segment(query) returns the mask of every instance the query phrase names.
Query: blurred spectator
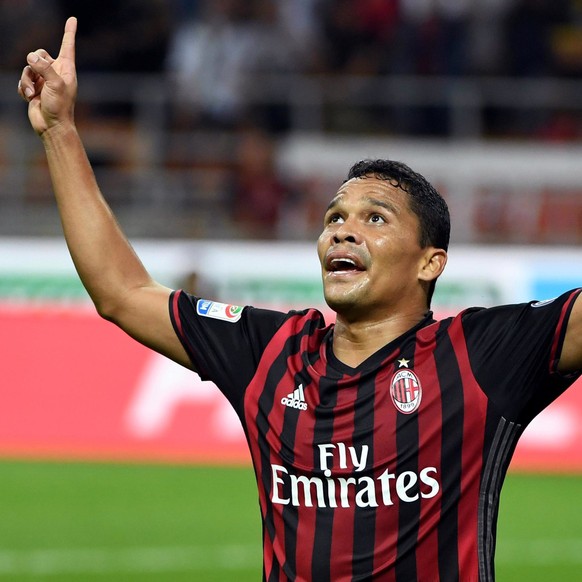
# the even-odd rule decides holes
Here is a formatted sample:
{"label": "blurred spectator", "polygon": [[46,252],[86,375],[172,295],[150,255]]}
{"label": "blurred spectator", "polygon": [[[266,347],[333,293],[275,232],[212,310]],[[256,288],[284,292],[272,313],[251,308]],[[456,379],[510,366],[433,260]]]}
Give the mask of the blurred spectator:
{"label": "blurred spectator", "polygon": [[273,0],[277,10],[278,30],[284,34],[294,57],[295,67],[308,72],[313,70],[320,69],[322,65],[321,56],[323,42],[321,21],[320,17],[321,9],[324,0]]}
{"label": "blurred spectator", "polygon": [[437,9],[438,29],[436,44],[437,60],[434,67],[435,73],[443,75],[462,75],[470,72],[471,66],[469,46],[469,25],[471,17],[472,0],[435,0]]}
{"label": "blurred spectator", "polygon": [[77,66],[79,70],[105,72],[159,72],[163,70],[170,31],[170,12],[165,0],[125,0],[121,2],[114,0],[84,0],[80,2],[73,0],[58,0],[63,14],[77,16],[79,20],[79,27],[77,35]]}
{"label": "blurred spectator", "polygon": [[554,63],[551,46],[551,37],[553,29],[556,25],[565,21],[568,17],[571,0],[518,0],[508,15],[506,23],[506,39],[508,67],[507,71],[510,75],[523,76],[534,76],[551,75],[554,69]]}
{"label": "blurred spectator", "polygon": [[201,16],[181,23],[174,32],[166,69],[175,76],[177,97],[180,104],[178,112],[180,124],[196,124],[224,127],[235,127],[247,109],[245,95],[249,88],[249,79],[252,72],[279,71],[287,69],[292,62],[290,48],[285,35],[280,35],[274,6],[269,2],[248,2],[241,0],[203,0],[201,4]]}
{"label": "blurred spectator", "polygon": [[471,18],[468,24],[469,49],[471,66],[471,73],[479,75],[497,75],[503,70],[506,56],[504,43],[503,26],[506,17],[516,0],[482,0],[473,4],[471,12]]}
{"label": "blurred spectator", "polygon": [[534,133],[532,136],[548,142],[559,143],[573,142],[578,140],[582,137],[581,122],[579,118],[571,111],[557,110],[549,117],[538,133]]}
{"label": "blurred spectator", "polygon": [[557,72],[563,75],[576,77],[582,75],[582,2],[579,0],[574,0],[570,3],[570,10],[567,18],[563,20],[554,30],[552,37],[552,51],[554,55],[554,61]]}
{"label": "blurred spectator", "polygon": [[325,65],[329,72],[355,74],[377,74],[381,72],[391,50],[394,32],[397,25],[398,5],[397,0],[337,0],[326,2],[322,8],[322,22],[325,41]]}
{"label": "blurred spectator", "polygon": [[400,20],[394,58],[392,62],[392,73],[406,75],[431,74],[435,72],[433,63],[434,51],[434,46],[437,30],[437,16],[433,0],[400,0]]}
{"label": "blurred spectator", "polygon": [[277,232],[281,217],[281,209],[291,194],[291,189],[278,173],[275,162],[275,144],[269,135],[259,130],[250,128],[241,132],[238,145],[232,190],[232,215],[235,222],[244,234],[253,238],[276,238]]}
{"label": "blurred spectator", "polygon": [[443,75],[458,75],[468,73],[471,67],[468,45],[468,30],[473,3],[469,0],[400,0],[401,16],[398,39],[398,48],[393,65],[394,72],[404,74]]}
{"label": "blurred spectator", "polygon": [[198,17],[200,10],[200,0],[168,0],[171,12],[172,26],[176,27],[185,20]]}
{"label": "blurred spectator", "polygon": [[37,48],[45,48],[52,51],[58,51],[58,43],[55,47],[55,40],[60,38],[63,20],[57,2],[53,0],[0,0],[0,9],[0,66],[3,70],[14,71],[22,69],[28,52]]}
{"label": "blurred spectator", "polygon": [[[316,47],[309,43],[314,39],[307,37],[302,45],[297,35],[301,32],[294,28],[298,23],[285,22],[285,17],[289,10],[283,11],[284,5],[280,0],[269,1],[255,0],[253,15],[253,39],[252,58],[249,63],[248,70],[249,77],[255,73],[264,74],[264,79],[273,78],[272,82],[263,81],[259,86],[249,78],[245,80],[246,89],[253,92],[248,109],[248,122],[257,125],[268,132],[279,133],[288,130],[290,125],[289,98],[289,90],[281,91],[281,87],[276,78],[281,74],[292,72],[303,73],[311,67],[310,60],[315,59]],[[264,95],[271,97],[263,100]],[[282,94],[282,99],[276,97]]]}

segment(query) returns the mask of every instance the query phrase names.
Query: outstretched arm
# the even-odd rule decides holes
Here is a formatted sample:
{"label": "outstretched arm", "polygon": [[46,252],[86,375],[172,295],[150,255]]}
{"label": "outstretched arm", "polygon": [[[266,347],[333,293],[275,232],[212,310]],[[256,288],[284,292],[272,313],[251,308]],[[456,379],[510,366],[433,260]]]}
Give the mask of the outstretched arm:
{"label": "outstretched arm", "polygon": [[122,232],[111,210],[102,196],[74,122],[74,108],[77,90],[75,59],[75,39],[77,20],[73,17],[67,20],[59,54],[55,60],[43,48],[29,54],[18,87],[19,94],[28,102],[28,114],[33,129],[39,134],[45,148],[50,174],[67,244],[77,271],[100,315],[112,321],[137,340],[182,364],[191,367],[190,360],[174,331],[169,316],[168,301],[171,290],[157,283],[151,278]]}
{"label": "outstretched arm", "polygon": [[582,293],[577,298],[571,313],[569,320],[565,339],[558,368],[562,372],[570,372],[582,370]]}

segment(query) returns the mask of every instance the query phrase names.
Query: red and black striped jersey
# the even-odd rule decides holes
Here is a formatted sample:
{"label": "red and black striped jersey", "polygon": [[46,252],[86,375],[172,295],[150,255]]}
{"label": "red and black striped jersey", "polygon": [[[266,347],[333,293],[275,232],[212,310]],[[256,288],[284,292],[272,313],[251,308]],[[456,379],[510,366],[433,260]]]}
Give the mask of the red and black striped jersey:
{"label": "red and black striped jersey", "polygon": [[578,375],[560,376],[557,367],[569,315],[579,289],[551,301],[466,310],[457,316],[435,322],[430,313],[421,322],[353,369],[335,358],[332,347],[333,329],[316,310],[283,313],[249,307],[241,308],[199,299],[180,291],[171,294],[170,308],[173,325],[202,378],[214,381],[236,409],[248,440],[257,480],[263,524],[264,581],[378,581],[386,582],[435,581],[491,582],[494,578],[493,562],[500,489],[518,439],[529,422],[571,384]]}

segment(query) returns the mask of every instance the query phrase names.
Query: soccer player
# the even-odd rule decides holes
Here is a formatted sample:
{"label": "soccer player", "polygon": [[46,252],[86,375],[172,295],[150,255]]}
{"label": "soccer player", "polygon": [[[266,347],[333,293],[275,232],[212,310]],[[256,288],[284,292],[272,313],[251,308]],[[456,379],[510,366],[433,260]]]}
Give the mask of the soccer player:
{"label": "soccer player", "polygon": [[328,207],[318,245],[326,301],[337,313],[336,324],[327,326],[318,310],[281,312],[222,304],[169,289],[152,280],[126,240],[100,192],[74,124],[76,19],[68,19],[59,55],[55,60],[43,49],[28,54],[18,91],[28,102],[30,122],[44,144],[65,235],[75,266],[99,313],[139,341],[215,382],[237,411],[248,440],[256,473],[263,524],[264,579],[270,581],[492,581],[499,494],[516,442],[532,418],[570,386],[582,371],[582,300],[577,289],[552,300],[464,311],[457,316],[435,322],[429,309],[431,294],[448,258],[449,218],[445,202],[426,180],[403,164],[385,161],[356,163]]}

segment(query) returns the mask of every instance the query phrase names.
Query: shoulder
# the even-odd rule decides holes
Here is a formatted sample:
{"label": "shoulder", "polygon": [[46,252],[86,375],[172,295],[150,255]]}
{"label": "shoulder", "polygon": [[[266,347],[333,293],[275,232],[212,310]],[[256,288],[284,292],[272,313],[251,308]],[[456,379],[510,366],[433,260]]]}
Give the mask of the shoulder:
{"label": "shoulder", "polygon": [[273,333],[282,328],[291,333],[300,328],[316,329],[325,325],[325,319],[322,313],[315,309],[282,311],[274,309],[247,305],[239,305],[211,300],[198,297],[181,290],[173,292],[170,298],[170,311],[176,328],[182,324],[225,327],[222,323],[236,324],[240,327],[251,329],[258,328],[269,330]]}
{"label": "shoulder", "polygon": [[576,300],[582,289],[568,291],[557,297],[544,300],[534,300],[522,303],[508,304],[491,307],[472,307],[464,310],[456,317],[461,319],[464,325],[482,322],[489,323],[495,321],[502,325],[513,325],[517,323],[527,324],[528,321],[551,320],[558,324],[567,319]]}
{"label": "shoulder", "polygon": [[[320,336],[323,330],[328,329],[329,325],[324,316],[319,310],[312,308],[301,310],[291,310],[285,313],[282,313],[277,326],[277,331],[275,335],[280,335],[288,337],[296,336],[296,338]],[[261,311],[256,308],[249,307],[249,316],[252,317]]]}

